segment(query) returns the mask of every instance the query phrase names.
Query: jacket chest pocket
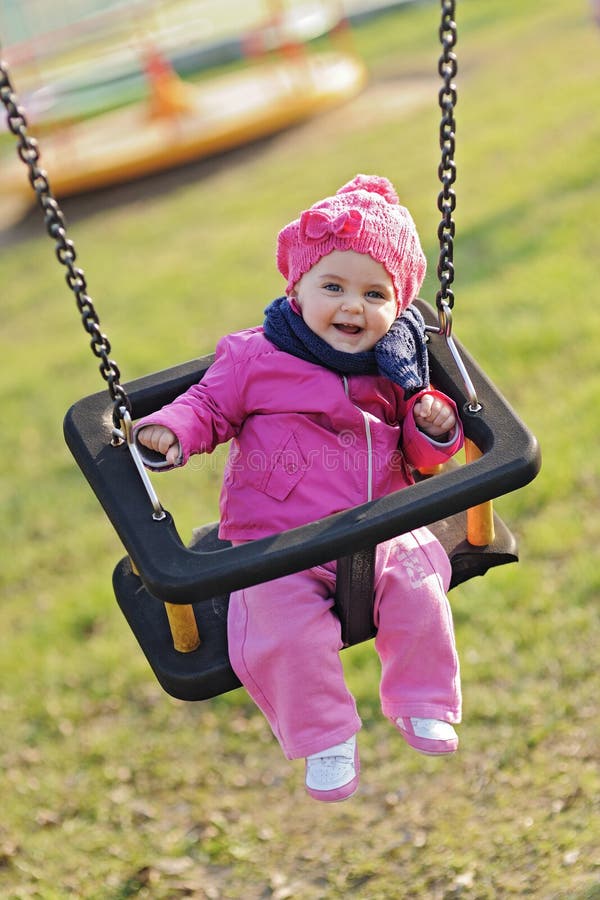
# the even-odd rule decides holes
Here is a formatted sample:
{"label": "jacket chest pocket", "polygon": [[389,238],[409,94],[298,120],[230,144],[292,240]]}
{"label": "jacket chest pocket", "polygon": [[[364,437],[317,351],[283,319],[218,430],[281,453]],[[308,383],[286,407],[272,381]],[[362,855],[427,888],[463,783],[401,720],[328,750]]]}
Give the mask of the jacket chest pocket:
{"label": "jacket chest pocket", "polygon": [[284,501],[303,477],[306,470],[306,460],[294,433],[290,433],[280,447],[272,453],[270,465],[259,485],[261,491],[279,501]]}

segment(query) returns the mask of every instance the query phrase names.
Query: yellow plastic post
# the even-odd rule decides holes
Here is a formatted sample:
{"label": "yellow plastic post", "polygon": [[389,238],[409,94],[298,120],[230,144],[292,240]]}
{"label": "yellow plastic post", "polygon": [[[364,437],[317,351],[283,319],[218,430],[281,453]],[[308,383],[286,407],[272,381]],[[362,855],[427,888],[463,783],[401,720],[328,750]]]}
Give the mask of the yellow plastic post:
{"label": "yellow plastic post", "polygon": [[423,476],[431,476],[439,474],[443,471],[443,464],[439,463],[429,467],[421,467],[418,469],[419,473]]}
{"label": "yellow plastic post", "polygon": [[[184,604],[173,604],[165,601],[165,607],[175,650],[184,653],[191,652],[198,648],[201,642],[192,605]],[[131,567],[134,574],[140,575],[134,563],[130,558]]]}
{"label": "yellow plastic post", "polygon": [[182,604],[173,604],[165,601],[165,606],[175,649],[180,652],[187,653],[197,649],[200,644],[200,638],[192,605]]}
{"label": "yellow plastic post", "polygon": [[[491,500],[471,508],[467,510],[467,541],[474,546],[485,546],[493,543],[495,535],[493,515],[493,504]],[[481,458],[482,454],[478,447],[470,439],[465,438],[465,455],[467,464]]]}

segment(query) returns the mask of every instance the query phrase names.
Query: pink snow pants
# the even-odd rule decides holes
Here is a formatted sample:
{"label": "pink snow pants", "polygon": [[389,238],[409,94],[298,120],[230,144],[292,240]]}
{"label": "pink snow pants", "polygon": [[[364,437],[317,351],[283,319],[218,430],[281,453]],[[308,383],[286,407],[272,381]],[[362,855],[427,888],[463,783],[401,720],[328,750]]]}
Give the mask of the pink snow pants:
{"label": "pink snow pants", "polygon": [[[362,727],[354,699],[346,687],[339,651],[342,647],[340,622],[333,612],[336,566],[334,562],[231,593],[228,618],[229,655],[233,669],[267,719],[287,759],[306,757],[347,739]],[[383,714],[393,721],[400,716],[416,716],[458,723],[461,713],[459,669],[450,607],[446,595],[451,573],[449,560],[441,545],[427,528],[421,528],[377,546],[375,573],[375,621],[378,631],[374,644],[381,662],[380,698]]]}

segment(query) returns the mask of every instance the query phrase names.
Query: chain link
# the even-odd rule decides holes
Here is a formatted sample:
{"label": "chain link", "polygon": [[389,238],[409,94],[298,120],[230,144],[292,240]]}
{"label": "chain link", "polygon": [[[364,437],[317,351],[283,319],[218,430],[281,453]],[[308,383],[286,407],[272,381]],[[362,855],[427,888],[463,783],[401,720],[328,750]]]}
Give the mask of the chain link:
{"label": "chain link", "polygon": [[131,404],[126,392],[120,381],[120,370],[115,361],[110,358],[111,346],[107,336],[102,333],[99,319],[92,300],[88,293],[84,271],[75,265],[77,257],[73,242],[67,236],[63,213],[52,193],[47,174],[39,165],[40,155],[37,141],[28,134],[28,126],[24,111],[20,107],[5,63],[0,58],[0,98],[7,112],[7,124],[10,130],[18,139],[17,153],[27,167],[29,179],[45,217],[46,232],[55,242],[55,250],[58,260],[66,269],[66,281],[74,295],[84,328],[91,337],[90,345],[93,353],[100,361],[99,370],[108,387],[113,404],[113,420],[116,428],[120,425],[123,407],[131,414]]}
{"label": "chain link", "polygon": [[441,0],[442,17],[439,32],[442,51],[437,69],[444,83],[439,92],[439,104],[442,114],[440,125],[440,139],[441,159],[438,169],[438,177],[443,187],[438,196],[438,208],[443,217],[439,224],[437,233],[440,245],[440,252],[437,271],[440,287],[436,297],[436,304],[441,320],[446,318],[446,310],[452,309],[454,302],[454,294],[451,288],[454,278],[454,247],[455,225],[452,215],[456,207],[456,196],[453,188],[456,178],[456,167],[454,159],[455,147],[455,127],[454,110],[457,100],[457,91],[453,81],[457,71],[456,56],[453,51],[457,36],[455,17],[455,0]]}

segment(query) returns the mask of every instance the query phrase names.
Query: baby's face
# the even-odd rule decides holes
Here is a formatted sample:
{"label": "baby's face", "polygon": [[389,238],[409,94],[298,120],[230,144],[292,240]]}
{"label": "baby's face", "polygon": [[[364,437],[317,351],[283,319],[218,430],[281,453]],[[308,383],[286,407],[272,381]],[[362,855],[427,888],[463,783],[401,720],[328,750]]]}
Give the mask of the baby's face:
{"label": "baby's face", "polygon": [[304,320],[311,330],[335,349],[343,352],[354,353],[370,350],[388,331],[398,314],[398,305],[391,278],[382,264],[374,260],[370,255],[358,253],[352,250],[344,251],[336,250],[321,258],[296,284],[292,295],[296,300]]}

